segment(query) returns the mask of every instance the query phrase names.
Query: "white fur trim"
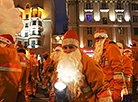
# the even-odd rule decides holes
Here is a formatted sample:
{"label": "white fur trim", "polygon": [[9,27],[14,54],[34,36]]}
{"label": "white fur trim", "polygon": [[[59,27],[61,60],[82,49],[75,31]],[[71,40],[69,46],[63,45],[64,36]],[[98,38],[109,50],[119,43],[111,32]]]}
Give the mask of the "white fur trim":
{"label": "white fur trim", "polygon": [[13,43],[11,41],[1,36],[0,37],[0,41],[4,42],[4,43],[8,44]]}
{"label": "white fur trim", "polygon": [[128,51],[132,52],[133,51],[129,49],[125,49],[124,52],[127,51]]}
{"label": "white fur trim", "polygon": [[57,47],[52,51],[60,50],[61,52],[62,48],[61,47]]}
{"label": "white fur trim", "polygon": [[94,38],[96,38],[100,36],[106,38],[108,38],[108,35],[104,32],[102,32],[98,33],[100,32],[94,34]]}
{"label": "white fur trim", "polygon": [[78,41],[75,39],[69,38],[67,38],[62,41],[62,46],[68,45],[72,45],[71,44],[76,46],[79,47],[79,41]]}

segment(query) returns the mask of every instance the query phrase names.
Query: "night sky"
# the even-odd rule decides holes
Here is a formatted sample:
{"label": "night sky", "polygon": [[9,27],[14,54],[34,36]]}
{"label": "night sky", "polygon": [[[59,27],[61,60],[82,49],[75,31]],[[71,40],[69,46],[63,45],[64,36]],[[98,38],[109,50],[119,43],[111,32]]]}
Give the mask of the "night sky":
{"label": "night sky", "polygon": [[67,0],[53,0],[55,1],[56,11],[56,33],[61,34],[63,32],[62,30],[63,24],[64,26],[67,22],[66,17],[66,5],[65,1]]}

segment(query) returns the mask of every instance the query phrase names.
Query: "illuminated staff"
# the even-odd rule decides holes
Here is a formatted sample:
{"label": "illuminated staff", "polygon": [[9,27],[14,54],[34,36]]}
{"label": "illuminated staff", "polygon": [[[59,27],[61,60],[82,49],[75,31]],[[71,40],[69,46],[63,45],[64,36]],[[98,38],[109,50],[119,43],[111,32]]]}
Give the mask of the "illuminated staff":
{"label": "illuminated staff", "polygon": [[54,86],[55,97],[55,101],[60,102],[68,102],[68,99],[66,94],[67,86],[66,84],[60,81],[58,82],[56,82]]}

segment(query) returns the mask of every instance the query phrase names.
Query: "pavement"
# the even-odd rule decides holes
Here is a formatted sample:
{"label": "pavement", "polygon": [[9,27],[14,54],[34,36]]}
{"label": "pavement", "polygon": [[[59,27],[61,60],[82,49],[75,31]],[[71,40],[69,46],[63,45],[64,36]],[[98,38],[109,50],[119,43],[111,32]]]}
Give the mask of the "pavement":
{"label": "pavement", "polygon": [[38,83],[38,86],[36,92],[36,98],[32,98],[31,97],[30,102],[49,102],[49,99],[46,93],[46,90],[43,90],[42,87],[42,83]]}

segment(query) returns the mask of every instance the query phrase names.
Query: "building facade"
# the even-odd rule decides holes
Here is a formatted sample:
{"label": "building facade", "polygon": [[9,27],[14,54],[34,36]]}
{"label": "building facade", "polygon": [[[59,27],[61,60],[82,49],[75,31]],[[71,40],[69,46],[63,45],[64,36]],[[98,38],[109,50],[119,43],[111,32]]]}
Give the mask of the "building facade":
{"label": "building facade", "polygon": [[[137,0],[66,0],[66,5],[68,21],[68,25],[69,29],[73,29],[76,30],[80,39],[80,47],[86,49],[94,49],[94,37],[93,35],[95,30],[98,29],[105,29],[107,32],[110,39],[116,42],[120,42],[123,43],[124,47],[126,46],[130,46],[131,42],[133,39],[138,41],[138,33],[137,28],[138,30],[138,24],[136,23],[138,19],[137,18],[138,13]],[[136,10],[133,10],[133,6],[135,3],[136,7]]]}
{"label": "building facade", "polygon": [[50,53],[52,49],[52,34],[56,33],[55,32],[55,20],[56,16],[55,11],[55,7],[54,0],[22,0],[24,1],[18,0],[14,0],[14,2],[17,9],[18,7],[21,13],[21,16],[23,21],[24,27],[21,32],[21,33],[16,35],[16,43],[19,44],[23,44],[24,47],[30,51],[35,51],[37,55],[39,55],[47,51],[48,52]]}

